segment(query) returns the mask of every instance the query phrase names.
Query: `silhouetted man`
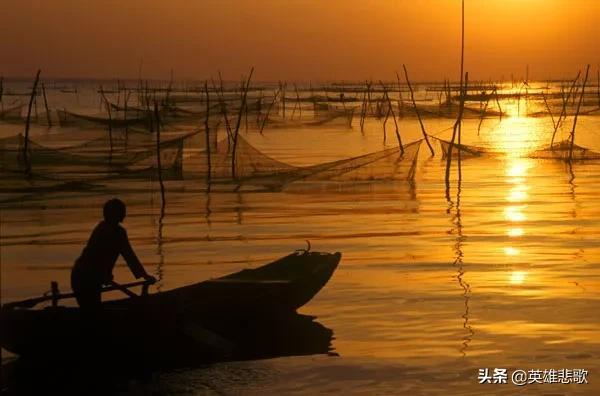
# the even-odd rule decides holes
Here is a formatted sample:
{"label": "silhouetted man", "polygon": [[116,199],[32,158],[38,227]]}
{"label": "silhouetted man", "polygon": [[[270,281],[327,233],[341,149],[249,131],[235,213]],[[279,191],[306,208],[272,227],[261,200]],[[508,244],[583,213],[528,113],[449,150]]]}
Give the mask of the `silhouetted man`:
{"label": "silhouetted man", "polygon": [[112,273],[118,256],[122,255],[133,274],[137,278],[144,278],[150,282],[156,279],[147,273],[135,254],[129,242],[126,231],[120,224],[126,216],[126,205],[120,200],[115,198],[106,202],[103,209],[104,220],[95,227],[85,247],[73,267],[71,275],[71,285],[79,305],[82,309],[98,309],[101,305],[101,291],[102,285],[110,283],[114,277]]}

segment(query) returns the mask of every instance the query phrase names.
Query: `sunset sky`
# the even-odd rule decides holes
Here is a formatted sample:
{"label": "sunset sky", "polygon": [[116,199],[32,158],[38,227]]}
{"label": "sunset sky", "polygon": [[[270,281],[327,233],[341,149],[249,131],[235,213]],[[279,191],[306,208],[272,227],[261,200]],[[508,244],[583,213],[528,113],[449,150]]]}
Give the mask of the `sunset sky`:
{"label": "sunset sky", "polygon": [[[168,1],[146,0],[3,0],[0,48],[0,73],[6,76],[30,76],[40,67],[46,77],[137,78],[141,62],[143,78],[168,78],[172,68],[176,78],[206,78],[221,71],[226,78],[236,79],[254,65],[257,79],[324,80],[392,79],[405,62],[415,80],[437,80],[447,77],[458,79],[460,44],[460,0],[174,0]],[[600,0],[466,0],[466,68],[474,79],[522,77],[528,63],[532,80],[573,76],[589,62],[595,69],[600,63]]]}

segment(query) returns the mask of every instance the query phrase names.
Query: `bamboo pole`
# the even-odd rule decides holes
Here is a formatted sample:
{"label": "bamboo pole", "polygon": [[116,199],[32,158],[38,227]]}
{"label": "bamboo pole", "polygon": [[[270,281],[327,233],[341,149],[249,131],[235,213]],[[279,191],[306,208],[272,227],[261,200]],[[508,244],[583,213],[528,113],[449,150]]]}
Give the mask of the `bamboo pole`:
{"label": "bamboo pole", "polygon": [[44,83],[42,81],[42,90],[43,94],[44,102],[47,118],[48,125],[50,129],[52,127],[51,114],[49,109],[48,104]]}
{"label": "bamboo pole", "polygon": [[26,172],[29,173],[30,169],[30,164],[28,154],[29,145],[28,147],[29,139],[30,121],[33,102],[36,95],[37,86],[39,81],[39,77],[42,70],[38,70],[34,81],[29,103],[26,121],[25,130],[23,150],[23,157],[25,161]]}
{"label": "bamboo pole", "polygon": [[399,116],[401,119],[404,115],[404,105],[402,93],[400,76],[399,75],[397,71],[396,72],[397,81],[398,87],[398,96],[399,94],[398,103],[398,110]]}
{"label": "bamboo pole", "polygon": [[449,188],[450,169],[451,167],[453,147],[455,143],[457,132],[459,132],[462,119],[462,109],[464,106],[463,80],[464,62],[464,44],[465,40],[464,27],[464,15],[465,7],[464,0],[461,0],[461,49],[460,72],[460,92],[461,98],[459,108],[459,113],[456,121],[453,127],[453,131],[447,154],[446,163],[445,179],[446,187],[446,197],[448,201],[450,201]]}
{"label": "bamboo pole", "polygon": [[231,165],[232,179],[236,179],[237,178],[235,166],[236,166],[236,153],[239,133],[239,129],[241,121],[243,109],[245,105],[250,82],[254,71],[254,67],[252,67],[248,78],[245,87],[243,87],[244,91],[242,101],[242,105],[238,113],[237,122],[233,138],[233,145]]}
{"label": "bamboo pole", "polygon": [[231,126],[229,122],[226,104],[224,98],[224,86],[221,74],[219,70],[218,75],[219,75],[220,91],[217,88],[213,80],[212,84],[215,91],[219,100],[220,107],[222,115],[224,118],[226,129],[228,139],[228,143],[231,144],[232,140],[232,131]]}
{"label": "bamboo pole", "polygon": [[104,93],[103,87],[101,85],[100,90],[101,96],[105,105],[105,107],[107,111],[109,120],[108,127],[109,136],[110,154],[112,158],[113,145],[112,132],[112,115],[111,111],[110,104]]}
{"label": "bamboo pole", "polygon": [[278,89],[275,93],[273,99],[269,105],[267,112],[265,116],[262,121],[261,126],[259,131],[262,136],[263,132],[263,131],[266,125],[266,123],[273,107],[281,91],[279,87]]}
{"label": "bamboo pole", "polygon": [[422,120],[415,100],[414,93],[412,86],[409,79],[407,69],[405,65],[403,65],[404,72],[406,81],[409,88],[410,93],[413,104],[420,126],[424,139],[427,144],[432,156],[436,155],[431,144],[429,141],[427,132],[426,131]]}
{"label": "bamboo pole", "polygon": [[207,188],[210,189],[211,178],[212,174],[211,153],[210,132],[209,127],[210,105],[210,97],[208,89],[208,84],[206,80],[204,86],[206,98],[206,106],[205,125],[206,141],[205,139],[207,158],[207,168],[208,166],[207,175]]}
{"label": "bamboo pole", "polygon": [[[600,68],[599,66],[597,73],[597,89],[598,105],[600,108]],[[0,91],[0,101],[2,96]]]}
{"label": "bamboo pole", "polygon": [[128,126],[126,120],[127,120],[128,102],[130,97],[131,91],[130,91],[126,89],[124,92],[124,113],[123,117],[125,122],[125,134],[126,140],[127,142],[128,134]]}
{"label": "bamboo pole", "polygon": [[383,122],[383,144],[385,145],[387,138],[386,125],[390,115],[391,109],[388,108],[386,115]]}
{"label": "bamboo pole", "polygon": [[556,128],[556,125],[554,117],[552,112],[547,101],[546,95],[542,91],[542,97],[545,104],[547,110],[551,118],[551,120],[553,124],[553,128]]}
{"label": "bamboo pole", "polygon": [[588,63],[583,83],[581,90],[581,93],[574,118],[572,130],[570,136],[569,157],[568,161],[571,162],[572,158],[574,142],[576,127],[579,114],[582,103],[584,98],[585,92],[586,83],[587,83],[590,66]]}
{"label": "bamboo pole", "polygon": [[563,105],[552,135],[550,147],[552,149],[557,131],[560,126],[562,120],[566,119],[566,108],[570,97],[573,91],[575,85],[581,75],[581,71],[578,71],[578,74],[572,82],[568,94],[565,96],[563,93]]}
{"label": "bamboo pole", "polygon": [[384,99],[388,100],[387,101],[388,107],[388,111],[391,112],[394,121],[395,127],[395,132],[398,142],[399,148],[402,156],[404,153],[404,149],[399,131],[399,129],[395,115],[393,109],[391,101],[388,94],[387,89],[381,80],[380,83],[383,89]]}
{"label": "bamboo pole", "polygon": [[480,120],[478,126],[477,133],[478,137],[480,135],[480,131],[484,118],[485,115],[487,111],[487,109],[489,105],[489,96],[486,101],[485,105],[482,110],[480,116]]}
{"label": "bamboo pole", "polygon": [[[452,153],[455,142],[455,138],[458,134],[460,137],[460,131],[462,120],[464,108],[464,97],[466,92],[468,81],[468,73],[466,73],[464,80],[461,77],[461,85],[460,98],[459,109],[457,119],[454,124],[453,129],[452,139],[448,147],[448,151],[446,161],[446,168],[445,175],[446,189],[447,199],[449,195],[449,178],[450,174]],[[464,82],[464,88],[462,87]],[[459,142],[460,145],[460,139]]]}
{"label": "bamboo pole", "polygon": [[282,91],[282,115],[285,120],[286,114],[286,97],[285,99],[286,91],[286,84],[285,82],[281,83],[280,81],[280,88]]}

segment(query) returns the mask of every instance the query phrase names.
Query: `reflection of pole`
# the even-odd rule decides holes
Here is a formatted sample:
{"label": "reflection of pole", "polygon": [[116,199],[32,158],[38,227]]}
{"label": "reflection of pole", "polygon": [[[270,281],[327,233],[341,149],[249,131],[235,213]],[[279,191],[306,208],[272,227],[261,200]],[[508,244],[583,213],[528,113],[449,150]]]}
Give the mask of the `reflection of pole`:
{"label": "reflection of pole", "polygon": [[243,205],[243,197],[241,193],[239,191],[237,194],[238,202],[238,204],[236,209],[237,215],[237,223],[238,225],[242,225],[243,221],[243,213],[242,209]]}
{"label": "reflection of pole", "polygon": [[571,161],[567,163],[569,175],[569,180],[568,180],[570,188],[570,194],[572,199],[574,203],[574,207],[572,215],[573,219],[577,217],[577,210],[576,212],[577,207],[576,194],[575,188],[576,186],[575,181],[574,183],[576,177],[573,170]]}
{"label": "reflection of pole", "polygon": [[210,230],[210,228],[212,223],[210,217],[212,213],[211,206],[211,194],[209,190],[207,190],[206,198],[205,211],[205,216],[207,225]]}
{"label": "reflection of pole", "polygon": [[160,117],[158,108],[158,104],[155,100],[154,105],[154,111],[156,119],[156,148],[157,166],[157,170],[159,182],[161,193],[161,212],[164,211],[165,203],[165,191],[162,176],[161,154],[160,151]]}
{"label": "reflection of pole", "polygon": [[164,225],[163,221],[165,213],[165,205],[161,205],[160,214],[158,222],[157,250],[159,256],[159,260],[156,271],[156,276],[158,281],[156,290],[160,292],[163,285],[164,269],[164,255],[162,247],[163,243],[163,225]]}
{"label": "reflection of pole", "polygon": [[[2,227],[0,226],[0,308],[2,305]],[[2,361],[2,349],[0,346],[0,365]],[[2,220],[1,215],[2,217],[2,211],[0,211],[0,225],[1,225],[2,224]],[[0,93],[1,95],[1,90]]]}
{"label": "reflection of pole", "polygon": [[[465,270],[464,269],[462,245],[464,238],[462,231],[462,224],[460,204],[461,184],[461,179],[459,178],[457,189],[455,222],[457,231],[457,240],[454,246],[456,253],[454,264],[457,268],[457,275],[456,277],[460,287],[463,289],[463,295],[465,311],[462,317],[464,319],[463,328],[468,331],[463,340],[460,350],[463,356],[466,356],[466,352],[468,345],[471,341],[474,334],[473,327],[469,324],[470,314],[469,306],[471,289],[469,284],[464,279]],[[460,168],[460,155],[458,165]]]}

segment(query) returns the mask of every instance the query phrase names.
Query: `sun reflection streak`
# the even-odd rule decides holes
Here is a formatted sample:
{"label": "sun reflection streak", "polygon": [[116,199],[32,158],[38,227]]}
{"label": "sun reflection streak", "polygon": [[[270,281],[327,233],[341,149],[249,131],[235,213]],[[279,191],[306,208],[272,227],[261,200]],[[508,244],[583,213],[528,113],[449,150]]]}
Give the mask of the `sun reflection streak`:
{"label": "sun reflection streak", "polygon": [[515,271],[511,272],[509,280],[510,284],[517,285],[523,284],[525,281],[527,276],[527,272],[523,271]]}
{"label": "sun reflection streak", "polygon": [[507,235],[511,237],[517,237],[522,236],[524,235],[524,231],[523,228],[511,228],[507,230]]}
{"label": "sun reflection streak", "polygon": [[516,256],[520,254],[520,250],[511,246],[507,246],[509,247],[505,247],[504,250],[505,255],[512,256]]}
{"label": "sun reflection streak", "polygon": [[519,202],[526,201],[528,197],[528,195],[526,191],[527,187],[523,185],[519,185],[512,189],[511,189],[507,197],[506,198],[507,201],[512,202]]}
{"label": "sun reflection streak", "polygon": [[526,220],[526,215],[521,211],[526,208],[526,205],[521,205],[519,206],[509,206],[505,208],[504,213],[505,219],[510,222],[522,222]]}

